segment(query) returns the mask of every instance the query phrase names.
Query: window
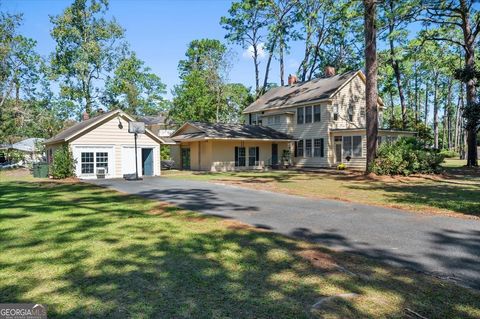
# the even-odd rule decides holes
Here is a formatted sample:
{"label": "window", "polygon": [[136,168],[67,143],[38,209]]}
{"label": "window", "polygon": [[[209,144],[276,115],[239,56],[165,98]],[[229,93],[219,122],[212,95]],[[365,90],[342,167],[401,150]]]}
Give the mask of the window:
{"label": "window", "polygon": [[253,125],[257,125],[257,114],[250,114],[250,124]]}
{"label": "window", "polygon": [[322,138],[320,139],[314,139],[314,157],[324,157],[324,139]]}
{"label": "window", "polygon": [[351,157],[352,155],[352,137],[350,136],[344,136],[343,139],[343,157],[345,158],[349,156]]}
{"label": "window", "polygon": [[299,157],[303,157],[304,155],[303,142],[304,144],[303,140],[299,140],[297,143],[297,156]]}
{"label": "window", "polygon": [[352,141],[353,143],[352,148],[353,148],[352,152],[354,157],[361,157],[362,155],[362,137],[360,136],[353,136]]}
{"label": "window", "polygon": [[312,108],[311,106],[307,106],[306,108],[305,106],[305,123],[312,123]]}
{"label": "window", "polygon": [[261,115],[259,114],[251,114],[250,119],[250,124],[253,125],[261,125],[262,123]]}
{"label": "window", "polygon": [[333,119],[334,121],[338,120],[338,105],[334,105],[333,108]]}
{"label": "window", "polygon": [[312,140],[310,139],[306,139],[305,142],[305,156],[308,157],[312,157]]}
{"label": "window", "polygon": [[353,105],[349,105],[348,112],[348,118],[351,123],[353,120]]}
{"label": "window", "polygon": [[105,172],[108,173],[108,153],[106,152],[97,152],[96,155],[96,168],[105,168]]}
{"label": "window", "polygon": [[235,147],[235,165],[236,167],[241,166],[246,166],[246,152],[245,147]]}
{"label": "window", "polygon": [[92,152],[82,152],[81,155],[81,173],[84,174],[93,174],[94,172],[94,153]]}
{"label": "window", "polygon": [[275,124],[280,124],[281,122],[281,116],[279,115],[275,115],[274,120]]}
{"label": "window", "polygon": [[349,156],[352,157],[361,157],[362,155],[362,136],[343,136],[343,155],[345,158]]}
{"label": "window", "polygon": [[297,124],[303,124],[304,122],[304,108],[297,108]]}
{"label": "window", "polygon": [[273,116],[269,116],[268,118],[267,116],[267,123],[270,125],[274,124],[274,117]]}
{"label": "window", "polygon": [[314,105],[314,122],[320,122],[321,120],[321,112],[320,105],[316,105],[315,107]]}
{"label": "window", "polygon": [[335,136],[334,139],[335,142],[342,142],[342,136]]}
{"label": "window", "polygon": [[258,165],[259,157],[259,148],[257,147],[250,147],[249,149],[248,166],[256,166]]}

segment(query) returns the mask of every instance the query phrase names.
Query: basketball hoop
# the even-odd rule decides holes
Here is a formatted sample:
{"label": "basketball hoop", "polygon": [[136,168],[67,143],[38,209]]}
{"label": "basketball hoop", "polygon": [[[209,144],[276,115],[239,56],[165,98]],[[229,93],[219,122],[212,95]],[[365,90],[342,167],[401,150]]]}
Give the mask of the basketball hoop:
{"label": "basketball hoop", "polygon": [[145,123],[143,122],[136,122],[133,121],[129,122],[128,132],[134,134],[135,150],[135,169],[136,171],[134,180],[141,180],[143,179],[138,177],[138,169],[137,148],[137,138],[138,134],[144,134],[145,132]]}

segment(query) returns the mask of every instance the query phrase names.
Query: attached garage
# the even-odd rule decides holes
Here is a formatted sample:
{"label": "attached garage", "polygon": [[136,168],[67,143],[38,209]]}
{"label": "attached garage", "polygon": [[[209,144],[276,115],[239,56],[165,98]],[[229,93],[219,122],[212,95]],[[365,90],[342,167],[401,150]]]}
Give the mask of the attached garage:
{"label": "attached garage", "polygon": [[[134,135],[128,132],[128,123],[135,120],[132,117],[120,110],[115,110],[81,122],[61,132],[45,142],[49,162],[53,162],[53,155],[56,149],[66,144],[70,147],[76,163],[76,177],[87,179],[98,178],[120,178],[126,175],[135,174],[135,158]],[[161,174],[160,167],[160,148],[164,141],[147,129],[145,134],[139,134],[137,140],[137,163],[139,176],[157,176]]]}

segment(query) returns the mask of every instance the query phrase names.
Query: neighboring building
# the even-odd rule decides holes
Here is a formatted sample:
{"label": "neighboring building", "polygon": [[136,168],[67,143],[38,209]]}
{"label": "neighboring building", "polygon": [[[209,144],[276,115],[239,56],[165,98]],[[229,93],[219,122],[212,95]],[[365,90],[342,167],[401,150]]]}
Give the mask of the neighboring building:
{"label": "neighboring building", "polygon": [[[289,85],[271,89],[244,110],[248,124],[269,127],[283,133],[291,135],[297,140],[292,147],[293,163],[299,167],[330,167],[342,162],[350,167],[364,169],[366,164],[365,86],[365,75],[360,71],[349,72],[336,76],[334,70],[329,67],[328,77],[315,79],[307,82],[297,83],[295,77],[289,77]],[[415,132],[403,131],[379,130],[379,141],[389,140],[402,136],[414,136]],[[382,119],[383,103],[379,97],[378,104],[380,127]]]}
{"label": "neighboring building", "polygon": [[[89,119],[85,116],[84,120],[66,129],[55,136],[45,141],[48,162],[52,163],[55,150],[65,144],[69,146],[76,161],[76,176],[82,178],[96,178],[103,175],[104,170],[106,178],[120,177],[131,174],[135,174],[135,161],[134,134],[128,133],[128,123],[136,120],[119,109]],[[160,146],[165,142],[147,128],[145,134],[138,134],[137,145],[138,171],[140,176],[155,176],[160,175]]]}
{"label": "neighboring building", "polygon": [[0,163],[6,162],[8,159],[7,155],[8,151],[16,151],[20,152],[24,154],[22,161],[21,160],[22,164],[27,163],[37,162],[41,160],[44,154],[43,154],[42,150],[39,150],[38,147],[44,140],[43,138],[28,138],[13,144],[0,144]]}
{"label": "neighboring building", "polygon": [[175,130],[175,123],[168,119],[165,113],[161,113],[155,116],[146,116],[138,117],[137,120],[141,122],[144,122],[146,126],[149,130],[155,134],[160,137],[169,137]]}
{"label": "neighboring building", "polygon": [[180,145],[180,159],[179,168],[186,169],[212,171],[223,171],[253,169],[263,169],[269,166],[277,166],[282,160],[283,154],[290,149],[290,144],[295,140],[291,136],[267,127],[252,125],[228,124],[210,124],[194,122],[187,122],[170,137]]}

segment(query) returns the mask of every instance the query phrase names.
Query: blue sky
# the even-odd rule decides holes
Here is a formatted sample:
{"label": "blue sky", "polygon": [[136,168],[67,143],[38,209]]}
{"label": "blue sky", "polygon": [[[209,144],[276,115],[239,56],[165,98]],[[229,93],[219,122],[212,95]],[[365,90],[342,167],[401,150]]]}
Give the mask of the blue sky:
{"label": "blue sky", "polygon": [[[178,61],[183,58],[188,44],[191,40],[203,38],[212,38],[224,41],[225,32],[219,24],[220,17],[227,14],[232,1],[220,0],[111,0],[109,13],[126,29],[126,38],[131,47],[162,80],[167,85],[168,97],[173,86],[179,82],[177,70]],[[72,2],[60,0],[0,0],[0,9],[7,12],[24,14],[24,22],[20,30],[23,35],[33,38],[38,42],[37,49],[41,55],[46,56],[54,50],[55,44],[50,35],[51,26],[48,15],[58,15]],[[229,78],[230,82],[237,82],[253,87],[254,83],[253,63],[241,47],[230,45],[234,54]],[[286,56],[286,75],[296,72],[298,63],[294,53],[300,53],[300,43],[293,45],[290,56]],[[278,75],[278,66],[276,62],[271,69],[271,82],[279,82]]]}

